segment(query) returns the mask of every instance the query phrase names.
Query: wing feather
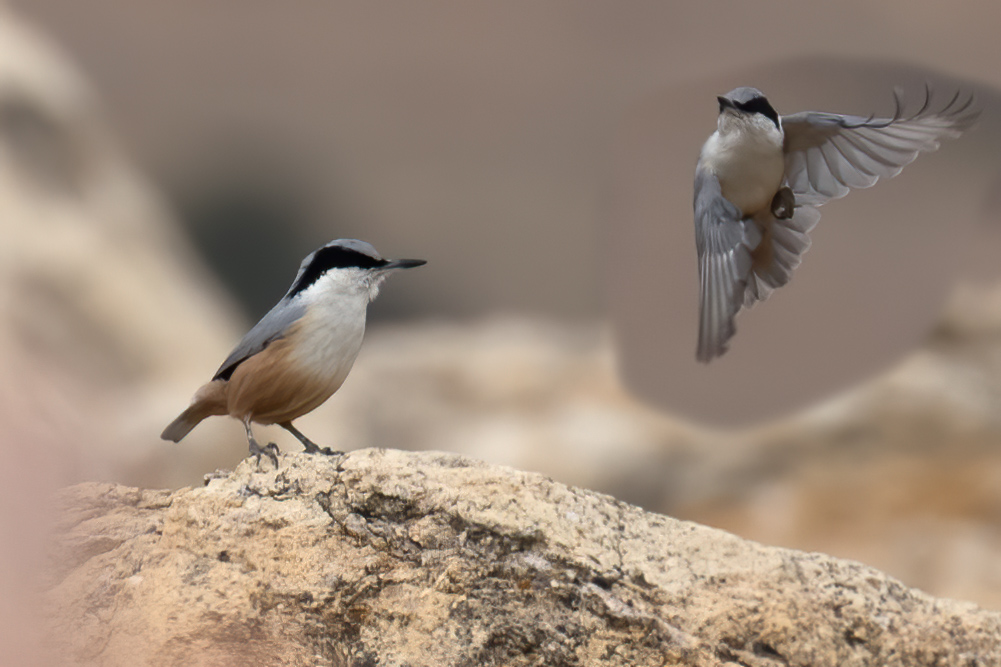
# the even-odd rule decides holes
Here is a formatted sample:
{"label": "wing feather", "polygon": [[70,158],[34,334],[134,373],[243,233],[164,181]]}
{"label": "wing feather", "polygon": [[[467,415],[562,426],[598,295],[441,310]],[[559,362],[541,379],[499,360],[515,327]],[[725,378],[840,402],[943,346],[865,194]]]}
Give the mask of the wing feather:
{"label": "wing feather", "polygon": [[943,138],[955,138],[972,125],[979,115],[971,95],[962,101],[959,92],[939,111],[931,111],[931,94],[929,89],[922,107],[910,117],[902,116],[899,95],[895,98],[897,110],[892,118],[869,118],[820,112],[803,112],[782,117],[785,142],[787,183],[795,194],[797,204],[816,206],[845,195],[852,189],[870,187],[880,179],[894,177],[920,153],[937,150]]}
{"label": "wing feather", "polygon": [[249,358],[265,349],[269,344],[283,336],[290,326],[302,317],[305,312],[305,307],[299,298],[286,296],[273,308],[244,336],[220,367],[212,380],[228,380],[237,366]]}
{"label": "wing feather", "polygon": [[[864,169],[846,168],[845,164],[851,164],[850,158],[846,154],[847,149],[842,147],[843,142],[839,136],[824,144],[820,149],[823,153],[827,164],[833,177],[842,185],[849,188],[856,187],[864,187],[868,184],[874,183],[876,179],[873,174]],[[849,154],[854,155],[850,150]]]}
{"label": "wing feather", "polygon": [[[843,159],[834,161],[840,165],[836,175],[846,185],[853,188],[864,188],[873,186],[878,179],[878,172],[867,164],[868,157],[865,152],[856,147],[844,137],[836,136],[830,140],[829,145],[840,153]],[[842,162],[856,167],[845,166]]]}
{"label": "wing feather", "polygon": [[728,341],[735,333],[734,319],[743,304],[752,264],[751,253],[761,240],[760,233],[752,220],[745,220],[737,207],[722,196],[719,183],[715,176],[700,166],[696,171],[695,194],[695,226],[700,278],[700,308],[697,359],[707,362],[726,351]]}

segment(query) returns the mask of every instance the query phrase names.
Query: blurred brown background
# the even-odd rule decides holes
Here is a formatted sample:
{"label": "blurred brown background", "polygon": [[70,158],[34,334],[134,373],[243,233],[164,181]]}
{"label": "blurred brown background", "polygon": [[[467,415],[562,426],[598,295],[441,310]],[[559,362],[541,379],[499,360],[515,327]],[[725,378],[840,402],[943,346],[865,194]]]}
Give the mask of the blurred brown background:
{"label": "blurred brown background", "polygon": [[[227,419],[208,420],[178,446],[157,438],[250,324],[284,293],[302,256],[333,237],[364,237],[387,255],[425,257],[429,267],[393,278],[370,310],[374,323],[352,376],[336,396],[300,424],[316,441],[346,449],[375,446],[459,451],[605,491],[657,511],[710,523],[758,540],[865,560],[931,592],[1001,608],[1001,301],[995,284],[999,57],[995,34],[1001,12],[993,3],[671,4],[657,2],[353,3],[34,1],[0,11],[0,408],[7,424],[0,438],[3,531],[19,535],[44,512],[44,491],[85,478],[155,486],[194,484],[215,467],[232,467],[247,451],[241,428]],[[825,207],[814,245],[790,287],[740,319],[732,353],[709,369],[694,366],[694,249],[691,239],[691,177],[699,145],[714,127],[715,96],[741,83],[763,87],[780,111],[888,112],[894,84],[918,90],[924,81],[976,90],[986,112],[977,131],[917,160],[899,178]],[[9,558],[32,560],[30,539]],[[284,446],[299,447],[271,428],[265,431]]]}

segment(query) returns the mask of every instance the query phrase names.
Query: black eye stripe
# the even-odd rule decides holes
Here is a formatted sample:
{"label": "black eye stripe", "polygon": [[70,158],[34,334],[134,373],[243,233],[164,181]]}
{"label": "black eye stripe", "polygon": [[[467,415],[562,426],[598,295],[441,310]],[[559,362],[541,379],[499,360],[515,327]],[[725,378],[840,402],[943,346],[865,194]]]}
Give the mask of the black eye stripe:
{"label": "black eye stripe", "polygon": [[736,107],[748,113],[760,113],[770,119],[778,127],[778,114],[766,99],[762,97],[755,97],[744,103],[739,102],[735,103]]}
{"label": "black eye stripe", "polygon": [[378,259],[357,251],[339,246],[330,246],[318,250],[289,292],[289,296],[293,296],[303,291],[316,282],[323,273],[332,268],[351,268],[370,269],[387,265],[389,260]]}

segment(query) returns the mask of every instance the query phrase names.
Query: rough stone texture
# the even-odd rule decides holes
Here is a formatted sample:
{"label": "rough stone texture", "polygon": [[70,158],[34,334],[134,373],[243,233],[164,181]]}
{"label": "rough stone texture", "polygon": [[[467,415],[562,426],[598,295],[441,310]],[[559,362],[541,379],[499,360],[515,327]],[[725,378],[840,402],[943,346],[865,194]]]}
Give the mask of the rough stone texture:
{"label": "rough stone texture", "polygon": [[[405,449],[454,451],[493,463],[542,472],[562,482],[601,491],[648,509],[725,529],[770,544],[833,554],[866,562],[924,590],[1001,609],[1001,387],[1001,289],[976,289],[970,284],[957,293],[937,335],[894,370],[854,390],[783,421],[749,429],[722,431],[698,427],[654,410],[629,394],[617,377],[615,355],[609,335],[598,326],[498,318],[471,323],[407,325],[373,330],[346,385],[331,401],[299,422],[301,428],[324,444],[347,450],[393,443]],[[292,450],[300,447],[275,427],[266,432]]]}
{"label": "rough stone texture", "polygon": [[243,461],[234,472],[209,475],[205,487],[166,492],[92,483],[69,488],[49,594],[64,664],[124,665],[304,665],[370,666],[525,665],[743,665],[747,667],[850,665],[1001,665],[1001,615],[966,603],[932,598],[859,563],[764,546],[724,532],[646,512],[606,496],[561,485],[541,475],[490,466],[454,455],[364,449],[338,459],[285,454],[276,471],[270,462]]}
{"label": "rough stone texture", "polygon": [[[409,449],[445,449],[552,475],[561,481],[594,488],[656,510],[725,528],[757,540],[851,557],[892,572],[912,586],[1001,608],[1001,289],[958,292],[938,335],[893,372],[814,410],[766,427],[723,433],[695,427],[654,411],[629,395],[616,378],[614,348],[598,323],[572,324],[506,319],[374,329],[344,390],[300,425],[317,441],[348,449],[392,443]],[[234,466],[246,450],[241,427],[230,419],[210,419],[180,445],[158,442],[159,433],[240,336],[226,304],[177,233],[173,219],[119,149],[90,89],[56,47],[0,7],[0,416],[4,424],[0,443],[0,652],[16,665],[10,645],[28,634],[25,607],[34,594],[23,575],[37,559],[36,534],[47,490],[72,480],[102,478],[147,486],[176,486],[194,481],[218,465]],[[492,284],[486,292],[454,279],[441,261],[482,256],[455,234],[427,234],[428,225],[443,230],[437,198],[415,220],[412,196],[402,191],[387,198],[386,188],[412,181],[385,177],[393,159],[371,159],[373,143],[354,128],[344,131],[353,144],[324,152],[352,170],[364,160],[376,177],[364,197],[408,211],[358,217],[358,235],[378,234],[376,220],[405,225],[387,236],[400,249],[433,240],[433,269],[420,277],[438,299],[454,286],[469,290],[477,304],[503,305],[483,261],[475,272]],[[155,96],[185,101],[191,111],[206,108],[186,77],[147,76],[134,104],[111,103],[115,115],[177,114]],[[75,13],[66,26],[96,25],[116,67],[123,62],[107,22],[81,3],[57,3]],[[200,135],[153,121],[149,136],[212,153],[217,144]],[[495,215],[534,228],[539,210],[552,230],[551,207],[534,197],[502,197],[504,205],[531,206],[534,215]],[[135,43],[162,45],[176,66],[178,40],[135,40],[136,28],[168,29],[172,22],[141,21],[120,32]],[[593,282],[564,272],[546,293],[564,302],[568,286],[593,296]],[[505,191],[540,179],[512,159]],[[461,230],[493,229],[520,240],[506,225],[469,225],[476,215],[456,208]],[[400,281],[374,307],[387,308],[414,293]],[[589,200],[569,190],[576,209],[566,218],[578,232]],[[558,233],[550,237],[580,270],[586,264]],[[481,213],[483,189],[473,187],[464,207]],[[381,47],[372,51],[394,76],[412,71],[392,66]],[[282,108],[274,119],[288,118],[286,96],[265,93]],[[464,174],[469,172],[469,151],[453,153]],[[424,150],[420,160],[397,163],[428,173]],[[552,247],[540,251],[552,278]],[[378,120],[363,103],[351,112]],[[502,183],[491,165],[483,182]],[[201,31],[216,52],[218,34]],[[659,59],[653,71],[660,86],[664,72]],[[600,162],[573,158],[585,170]],[[339,191],[321,176],[323,193]],[[451,197],[456,179],[443,178]],[[573,117],[585,109],[573,98]],[[273,436],[297,450],[284,433]],[[567,156],[559,142],[545,145]],[[548,53],[553,35],[543,30]],[[408,301],[409,313],[424,309]]]}
{"label": "rough stone texture", "polygon": [[66,484],[95,477],[139,480],[129,472],[146,462],[163,418],[160,406],[171,400],[179,409],[206,367],[222,355],[235,333],[232,311],[205,271],[199,267],[164,206],[120,150],[107,127],[94,95],[59,50],[0,2],[0,423],[0,594],[0,665],[32,665],[35,593],[30,576],[44,543],[38,528],[44,524],[49,492]]}

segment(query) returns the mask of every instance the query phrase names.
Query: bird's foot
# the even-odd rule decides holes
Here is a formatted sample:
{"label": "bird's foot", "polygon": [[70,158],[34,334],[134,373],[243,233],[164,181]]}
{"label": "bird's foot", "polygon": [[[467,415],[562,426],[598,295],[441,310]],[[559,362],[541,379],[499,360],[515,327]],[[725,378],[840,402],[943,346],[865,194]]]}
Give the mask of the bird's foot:
{"label": "bird's foot", "polygon": [[328,456],[342,456],[343,452],[333,450],[327,447],[322,448],[314,443],[291,424],[290,422],[279,424],[288,431],[303,444],[305,453],[310,454],[322,454]]}
{"label": "bird's foot", "polygon": [[775,218],[784,220],[792,218],[795,212],[795,195],[788,186],[784,186],[775,193],[771,205],[771,210],[772,214]]}
{"label": "bird's foot", "polygon": [[256,441],[252,440],[251,439],[249,447],[250,455],[256,457],[259,465],[262,455],[266,456],[273,462],[276,469],[278,468],[278,457],[279,449],[275,443],[270,443],[262,448]]}
{"label": "bird's foot", "polygon": [[320,454],[328,456],[342,456],[344,453],[340,451],[335,451],[328,447],[320,447],[311,441],[307,440],[303,440],[304,452],[308,454]]}

